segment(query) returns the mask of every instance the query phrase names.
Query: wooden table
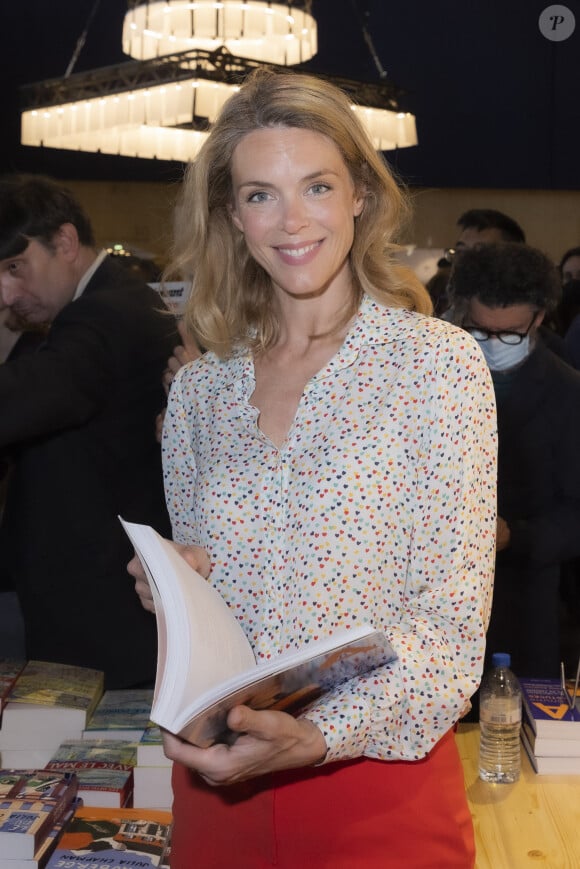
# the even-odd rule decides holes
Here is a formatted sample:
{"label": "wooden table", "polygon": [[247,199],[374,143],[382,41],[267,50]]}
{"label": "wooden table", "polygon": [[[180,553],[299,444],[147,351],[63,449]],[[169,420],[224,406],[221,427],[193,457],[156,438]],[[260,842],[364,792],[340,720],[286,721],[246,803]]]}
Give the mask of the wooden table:
{"label": "wooden table", "polygon": [[490,784],[478,779],[479,728],[477,724],[459,725],[456,739],[464,770],[467,795],[474,822],[477,850],[476,869],[526,869],[531,866],[546,869],[580,869],[580,776],[537,776],[522,748],[522,771],[519,781],[513,784]]}

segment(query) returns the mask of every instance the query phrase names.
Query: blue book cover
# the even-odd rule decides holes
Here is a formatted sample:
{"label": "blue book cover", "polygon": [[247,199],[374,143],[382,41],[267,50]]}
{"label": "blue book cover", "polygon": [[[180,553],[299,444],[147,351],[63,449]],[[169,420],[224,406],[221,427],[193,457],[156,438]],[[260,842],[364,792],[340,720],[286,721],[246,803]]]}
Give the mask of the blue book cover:
{"label": "blue book cover", "polygon": [[576,702],[570,708],[570,701],[575,688],[568,682],[566,694],[559,679],[545,679],[523,678],[520,681],[524,711],[536,735],[558,738],[580,739],[580,710],[578,706],[580,698],[576,697]]}

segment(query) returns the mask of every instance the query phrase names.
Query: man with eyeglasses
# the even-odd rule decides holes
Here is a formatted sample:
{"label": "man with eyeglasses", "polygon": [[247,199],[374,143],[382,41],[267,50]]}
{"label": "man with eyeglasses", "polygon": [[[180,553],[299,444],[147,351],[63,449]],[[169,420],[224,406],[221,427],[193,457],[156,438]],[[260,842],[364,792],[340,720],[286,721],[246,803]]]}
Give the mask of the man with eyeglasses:
{"label": "man with eyeglasses", "polygon": [[557,269],[543,253],[526,245],[512,242],[480,245],[463,251],[454,261],[450,284],[454,320],[477,340],[491,371],[497,399],[499,443],[497,550],[494,601],[488,637],[488,656],[497,650],[511,652],[514,670],[521,676],[558,678],[561,655],[560,619],[562,603],[559,592],[561,563],[580,554],[580,374],[547,348],[539,330],[545,315],[555,308],[561,293]]}

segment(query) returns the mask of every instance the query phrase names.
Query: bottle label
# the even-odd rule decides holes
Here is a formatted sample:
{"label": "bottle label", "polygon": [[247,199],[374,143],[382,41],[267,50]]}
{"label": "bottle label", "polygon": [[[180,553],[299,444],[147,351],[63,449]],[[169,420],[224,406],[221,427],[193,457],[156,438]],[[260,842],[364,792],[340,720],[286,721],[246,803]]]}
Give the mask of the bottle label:
{"label": "bottle label", "polygon": [[520,724],[521,720],[521,711],[519,703],[500,701],[501,700],[486,704],[480,704],[480,722],[487,724],[511,725]]}

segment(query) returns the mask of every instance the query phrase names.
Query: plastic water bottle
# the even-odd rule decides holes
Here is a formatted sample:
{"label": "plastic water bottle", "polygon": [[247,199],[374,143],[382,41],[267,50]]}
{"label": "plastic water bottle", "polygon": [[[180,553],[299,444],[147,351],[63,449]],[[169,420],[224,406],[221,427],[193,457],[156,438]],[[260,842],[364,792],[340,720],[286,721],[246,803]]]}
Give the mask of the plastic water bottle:
{"label": "plastic water bottle", "polygon": [[480,740],[479,773],[481,779],[488,782],[503,783],[511,783],[518,780],[520,773],[521,690],[517,678],[510,669],[511,659],[508,653],[495,653],[492,657],[492,668],[485,674],[481,684],[479,701],[480,717]]}

